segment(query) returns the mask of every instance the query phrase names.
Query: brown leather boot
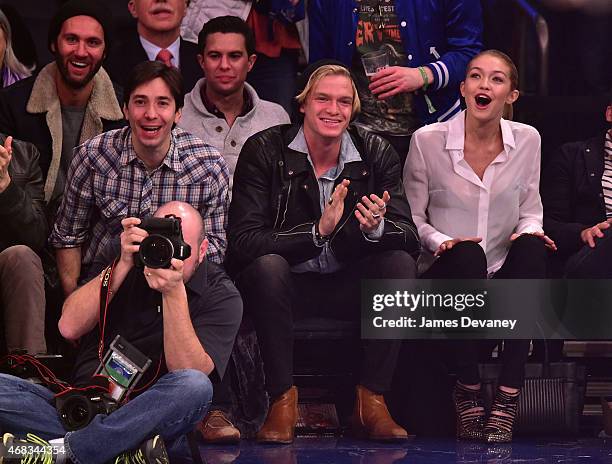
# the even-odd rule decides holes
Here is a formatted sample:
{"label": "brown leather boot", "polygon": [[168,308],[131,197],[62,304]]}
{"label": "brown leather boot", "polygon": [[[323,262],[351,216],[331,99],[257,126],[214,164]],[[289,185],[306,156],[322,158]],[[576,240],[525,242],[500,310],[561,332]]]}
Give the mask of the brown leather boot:
{"label": "brown leather boot", "polygon": [[355,405],[351,421],[353,432],[357,437],[377,440],[388,441],[403,440],[408,437],[407,432],[392,419],[385,403],[383,396],[374,393],[361,385],[357,385],[356,390],[356,398]]}
{"label": "brown leather boot", "polygon": [[293,386],[274,400],[269,409],[265,422],[257,434],[257,441],[263,443],[278,443],[285,444],[292,443],[294,438],[294,433],[298,415],[297,405],[298,401],[297,387]]}
{"label": "brown leather boot", "polygon": [[211,443],[238,443],[240,439],[240,432],[226,416],[223,411],[217,410],[213,410],[207,413],[207,414],[197,427],[201,434],[204,442]]}

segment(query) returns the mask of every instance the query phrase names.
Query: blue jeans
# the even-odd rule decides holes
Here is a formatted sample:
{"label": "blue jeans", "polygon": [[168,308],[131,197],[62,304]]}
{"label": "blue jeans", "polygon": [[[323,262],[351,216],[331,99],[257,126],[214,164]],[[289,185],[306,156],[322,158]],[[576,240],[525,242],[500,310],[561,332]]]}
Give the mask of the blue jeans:
{"label": "blue jeans", "polygon": [[212,386],[208,377],[202,372],[191,369],[168,372],[146,391],[109,415],[97,415],[87,427],[73,432],[67,432],[60,421],[53,403],[54,394],[46,388],[10,375],[0,374],[0,429],[22,437],[31,432],[46,440],[64,437],[68,457],[76,464],[102,464],[128,450],[137,448],[142,442],[158,434],[168,441],[172,441],[191,431],[207,412],[212,398]]}

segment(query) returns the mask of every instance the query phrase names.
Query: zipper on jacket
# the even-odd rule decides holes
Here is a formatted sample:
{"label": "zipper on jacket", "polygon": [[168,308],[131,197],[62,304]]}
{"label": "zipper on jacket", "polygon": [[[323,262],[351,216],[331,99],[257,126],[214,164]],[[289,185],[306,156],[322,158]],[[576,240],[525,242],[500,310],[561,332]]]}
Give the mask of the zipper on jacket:
{"label": "zipper on jacket", "polygon": [[[289,185],[289,187],[287,193],[287,200],[285,205],[285,209],[283,213],[283,218],[279,226],[279,228],[280,230],[283,226],[286,219],[287,212],[288,208],[288,206],[291,190],[291,186],[292,184],[290,180]],[[279,204],[279,211],[280,209],[280,202]]]}
{"label": "zipper on jacket", "polygon": [[281,236],[287,236],[298,235],[307,234],[311,235],[312,231],[311,230],[296,232],[291,232],[298,228],[302,227],[306,225],[313,226],[314,223],[304,223],[295,226],[285,232],[278,232],[274,234],[276,239]]}
{"label": "zipper on jacket", "polygon": [[280,214],[281,205],[282,197],[282,192],[278,194],[277,201],[277,208],[275,220],[273,225],[273,229],[276,229]]}
{"label": "zipper on jacket", "polygon": [[[404,235],[404,242],[407,243],[407,239],[405,230],[402,228],[395,222],[389,219],[385,218],[385,221],[388,221],[400,230],[397,232],[388,232],[388,234],[400,234],[400,233]],[[420,241],[416,229],[407,224],[406,224],[408,228],[412,233],[416,241],[419,245],[417,251],[420,251],[421,249]]]}
{"label": "zipper on jacket", "polygon": [[[346,224],[351,217],[353,215],[349,214],[348,213],[347,217],[341,225],[337,229],[330,238],[329,243],[331,246],[331,243],[334,239],[335,237]],[[355,210],[355,206],[351,209],[354,211]]]}

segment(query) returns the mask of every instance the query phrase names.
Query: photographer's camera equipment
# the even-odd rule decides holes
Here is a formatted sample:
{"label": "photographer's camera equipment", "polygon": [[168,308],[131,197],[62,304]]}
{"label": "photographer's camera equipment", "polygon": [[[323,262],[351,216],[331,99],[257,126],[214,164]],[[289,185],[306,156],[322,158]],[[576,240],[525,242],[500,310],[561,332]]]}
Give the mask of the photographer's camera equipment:
{"label": "photographer's camera equipment", "polygon": [[187,259],[191,254],[191,248],[183,239],[181,224],[181,218],[173,215],[168,215],[163,218],[151,217],[143,218],[138,227],[145,230],[150,234],[141,242],[138,254],[135,257],[137,265],[153,268],[170,268],[170,263],[172,258],[183,260]]}
{"label": "photographer's camera equipment", "polygon": [[60,420],[66,429],[70,431],[78,430],[89,424],[97,414],[109,414],[118,408],[119,404],[108,395],[109,379],[102,377],[98,377],[94,380],[98,383],[81,389],[75,388],[71,388],[55,396],[55,404]]}
{"label": "photographer's camera equipment", "polygon": [[112,399],[120,403],[130,394],[144,373],[151,364],[151,360],[119,335],[117,335],[111,344],[109,349],[94,375],[108,377],[110,382],[108,391]]}
{"label": "photographer's camera equipment", "polygon": [[127,398],[151,363],[150,359],[117,334],[93,377],[95,383],[85,388],[70,388],[56,396],[55,403],[61,422],[67,430],[78,430],[89,424],[98,413],[108,415],[118,408]]}
{"label": "photographer's camera equipment", "polygon": [[44,385],[54,392],[60,392],[69,388],[68,384],[58,379],[53,372],[47,365],[62,359],[62,355],[37,355],[33,356],[26,353],[25,350],[17,350],[5,356],[0,359],[0,373],[9,374],[40,385]]}
{"label": "photographer's camera equipment", "polygon": [[[126,401],[145,371],[151,365],[151,360],[119,335],[114,338],[109,349],[103,357],[106,321],[110,299],[110,290],[112,282],[112,275],[119,258],[103,271],[100,289],[100,337],[98,345],[98,356],[100,363],[93,377],[94,384],[83,388],[66,388],[55,397],[55,404],[61,421],[67,430],[78,430],[89,424],[97,414],[110,414]],[[179,220],[179,227],[178,238],[182,240]]]}

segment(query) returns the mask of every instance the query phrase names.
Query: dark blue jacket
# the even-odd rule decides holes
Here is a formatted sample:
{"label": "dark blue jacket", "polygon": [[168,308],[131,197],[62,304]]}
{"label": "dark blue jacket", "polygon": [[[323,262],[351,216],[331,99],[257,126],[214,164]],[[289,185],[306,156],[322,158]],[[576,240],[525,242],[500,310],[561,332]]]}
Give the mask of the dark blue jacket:
{"label": "dark blue jacket", "polygon": [[605,147],[605,133],[585,141],[568,143],[561,146],[554,158],[542,171],[541,194],[544,210],[544,230],[557,244],[559,255],[565,258],[576,252],[584,245],[580,237],[581,231],[606,220],[606,209],[602,185],[602,178],[604,170]]}
{"label": "dark blue jacket", "polygon": [[[464,78],[467,62],[482,49],[482,14],[480,0],[396,0],[395,5],[403,43],[409,67],[428,66],[432,71],[434,78],[427,91],[428,95],[436,109],[435,113],[429,114],[422,92],[417,93],[416,103],[419,116],[424,124],[448,119],[460,110],[459,85]],[[350,66],[355,52],[355,41],[358,18],[357,2],[353,0],[311,0],[308,7],[309,23],[309,61],[314,62],[323,58],[334,58]]]}

